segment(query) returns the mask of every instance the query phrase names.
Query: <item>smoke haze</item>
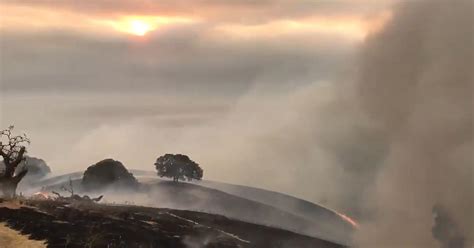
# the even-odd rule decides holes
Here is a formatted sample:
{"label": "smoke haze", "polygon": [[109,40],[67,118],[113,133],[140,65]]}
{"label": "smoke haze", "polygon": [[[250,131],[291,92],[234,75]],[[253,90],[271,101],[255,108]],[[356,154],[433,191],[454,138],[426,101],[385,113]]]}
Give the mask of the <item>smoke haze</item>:
{"label": "smoke haze", "polygon": [[[434,222],[432,209],[437,205],[442,206],[460,229],[460,235],[466,239],[465,247],[471,247],[473,243],[473,175],[472,92],[473,76],[472,72],[473,46],[473,5],[472,1],[421,1],[398,6],[395,16],[385,29],[367,40],[362,56],[358,88],[364,108],[372,119],[382,126],[388,138],[388,151],[382,162],[382,168],[377,176],[375,184],[367,198],[367,206],[374,211],[371,221],[364,224],[357,236],[357,240],[361,247],[439,247],[432,234]],[[453,226],[449,228],[454,231],[457,227]]]}
{"label": "smoke haze", "polygon": [[[434,238],[432,228],[436,225],[433,210],[434,206],[441,206],[460,232],[467,248],[473,245],[473,136],[472,131],[473,3],[467,0],[447,1],[401,1],[390,9],[364,4],[364,16],[368,9],[383,9],[389,18],[383,26],[362,39],[318,32],[283,36],[279,39],[259,33],[254,39],[222,35],[209,23],[178,25],[154,32],[149,43],[130,46],[125,40],[95,38],[75,32],[28,34],[7,33],[2,40],[3,61],[1,125],[5,126],[12,122],[29,133],[32,140],[31,154],[45,159],[54,172],[77,171],[108,157],[122,161],[127,168],[153,170],[154,159],[166,153],[184,153],[203,166],[205,178],[280,191],[319,203],[356,217],[362,224],[354,238],[358,247],[437,247],[444,243]],[[46,48],[58,50],[52,56],[45,55]],[[42,63],[29,59],[33,53]],[[34,72],[30,77],[21,68]],[[69,55],[75,58],[62,64]]]}

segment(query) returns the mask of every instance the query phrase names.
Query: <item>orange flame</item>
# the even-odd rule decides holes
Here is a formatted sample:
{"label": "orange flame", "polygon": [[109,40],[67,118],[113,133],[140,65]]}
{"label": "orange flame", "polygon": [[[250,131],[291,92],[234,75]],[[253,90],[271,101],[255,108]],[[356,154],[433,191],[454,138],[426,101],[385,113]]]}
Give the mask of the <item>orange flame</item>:
{"label": "orange flame", "polygon": [[50,197],[48,193],[47,192],[43,192],[39,191],[41,192],[37,192],[32,195],[33,197],[43,199],[49,199]]}
{"label": "orange flame", "polygon": [[344,214],[336,212],[341,218],[348,222],[354,227],[357,229],[359,228],[359,224],[354,220],[348,216]]}

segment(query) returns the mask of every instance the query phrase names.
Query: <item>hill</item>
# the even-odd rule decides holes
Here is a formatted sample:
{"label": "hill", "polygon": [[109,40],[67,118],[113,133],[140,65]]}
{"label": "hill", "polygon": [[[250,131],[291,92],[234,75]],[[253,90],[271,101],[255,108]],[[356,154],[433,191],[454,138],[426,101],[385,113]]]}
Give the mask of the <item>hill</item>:
{"label": "hill", "polygon": [[[205,181],[194,183],[175,183],[153,177],[154,173],[150,172],[132,170],[132,172],[142,184],[141,190],[126,192],[117,190],[113,187],[104,190],[87,193],[94,197],[104,193],[104,201],[110,203],[127,203],[147,206],[189,210],[218,214],[248,222],[281,228],[292,231],[342,244],[349,244],[353,227],[333,211],[313,203],[280,193],[256,188],[209,181]],[[70,178],[79,178],[73,181],[75,191],[79,193],[85,192],[81,187],[79,174],[75,173],[70,175],[65,175],[45,180],[41,186],[48,191],[54,190],[59,191],[61,187]],[[56,184],[46,185],[52,182]]]}
{"label": "hill", "polygon": [[0,221],[6,222],[8,226],[36,240],[45,240],[48,247],[111,247],[131,247],[189,248],[198,247],[206,248],[269,247],[291,248],[295,247],[304,248],[308,247],[337,248],[342,246],[333,243],[283,230],[244,222],[217,215],[189,211],[133,206],[93,204],[68,204],[63,202],[48,200],[38,201],[26,200],[22,206],[13,208],[0,204]]}
{"label": "hill", "polygon": [[162,181],[149,186],[149,195],[151,199],[155,199],[155,204],[166,207],[178,209],[183,209],[196,210],[204,212],[221,214],[233,218],[249,222],[278,227],[316,237],[339,242],[331,233],[324,229],[324,225],[320,225],[317,223],[296,215],[290,212],[284,211],[274,206],[255,201],[231,194],[215,189],[187,183],[175,183],[168,181]]}
{"label": "hill", "polygon": [[326,232],[330,236],[335,240],[343,241],[347,244],[355,227],[353,223],[351,223],[341,215],[335,211],[320,205],[285,194],[268,190],[252,187],[225,183],[213,181],[204,180],[195,182],[195,184],[216,189],[231,194],[258,202],[269,205],[311,221],[318,223]]}

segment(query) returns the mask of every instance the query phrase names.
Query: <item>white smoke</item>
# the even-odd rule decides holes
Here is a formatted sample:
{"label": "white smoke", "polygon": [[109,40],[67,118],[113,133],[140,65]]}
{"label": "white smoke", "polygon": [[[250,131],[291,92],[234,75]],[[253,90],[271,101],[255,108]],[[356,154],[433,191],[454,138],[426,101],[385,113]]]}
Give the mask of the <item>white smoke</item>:
{"label": "white smoke", "polygon": [[388,153],[382,163],[382,169],[377,176],[376,182],[367,199],[367,206],[373,213],[372,218],[367,221],[356,236],[357,244],[363,247],[437,247],[441,245],[434,238],[432,232],[434,225],[433,210],[434,206],[441,206],[453,220],[451,230],[458,229],[465,242],[464,247],[471,247],[473,243],[473,135],[472,131],[473,41],[473,1],[443,1],[421,1],[404,3],[398,7],[392,21],[379,33],[368,39],[362,54],[361,68],[358,86],[363,105],[372,119],[383,127],[388,137]]}

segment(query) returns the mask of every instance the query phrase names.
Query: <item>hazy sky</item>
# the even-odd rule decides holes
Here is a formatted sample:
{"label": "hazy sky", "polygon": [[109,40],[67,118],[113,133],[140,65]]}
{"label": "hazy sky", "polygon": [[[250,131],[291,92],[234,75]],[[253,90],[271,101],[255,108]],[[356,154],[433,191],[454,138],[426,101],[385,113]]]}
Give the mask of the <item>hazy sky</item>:
{"label": "hazy sky", "polygon": [[[325,174],[329,167],[340,160],[365,161],[353,148],[347,148],[355,157],[334,156],[326,153],[334,146],[352,147],[362,137],[371,135],[364,132],[350,137],[344,135],[355,126],[357,117],[347,113],[347,107],[332,106],[332,101],[343,102],[338,89],[351,74],[357,52],[366,36],[380,29],[391,16],[390,1],[350,0],[326,1],[260,0],[204,1],[129,1],[123,0],[73,1],[6,0],[1,2],[1,58],[1,103],[0,120],[2,128],[12,124],[29,135],[32,141],[28,154],[45,159],[55,172],[79,171],[103,158],[111,157],[123,161],[126,167],[153,170],[154,159],[165,153],[186,153],[203,166],[206,178],[275,189],[311,199],[326,199],[314,190],[312,174]],[[361,183],[365,178],[352,178],[339,169],[324,179],[332,182],[354,180]],[[381,142],[377,137],[366,141],[369,148]],[[332,138],[323,137],[327,132]]]}
{"label": "hazy sky", "polygon": [[352,59],[354,49],[370,31],[378,28],[389,15],[385,5],[377,1],[286,1],[276,0],[254,1],[74,1],[15,1],[1,2],[1,85],[2,99],[1,124],[6,126],[12,123],[29,134],[34,142],[30,150],[32,155],[43,157],[51,163],[88,132],[104,125],[117,126],[133,120],[155,119],[153,125],[163,128],[193,126],[221,118],[243,97],[252,91],[259,90],[262,95],[285,94],[302,86],[331,80],[346,69],[345,65]]}

